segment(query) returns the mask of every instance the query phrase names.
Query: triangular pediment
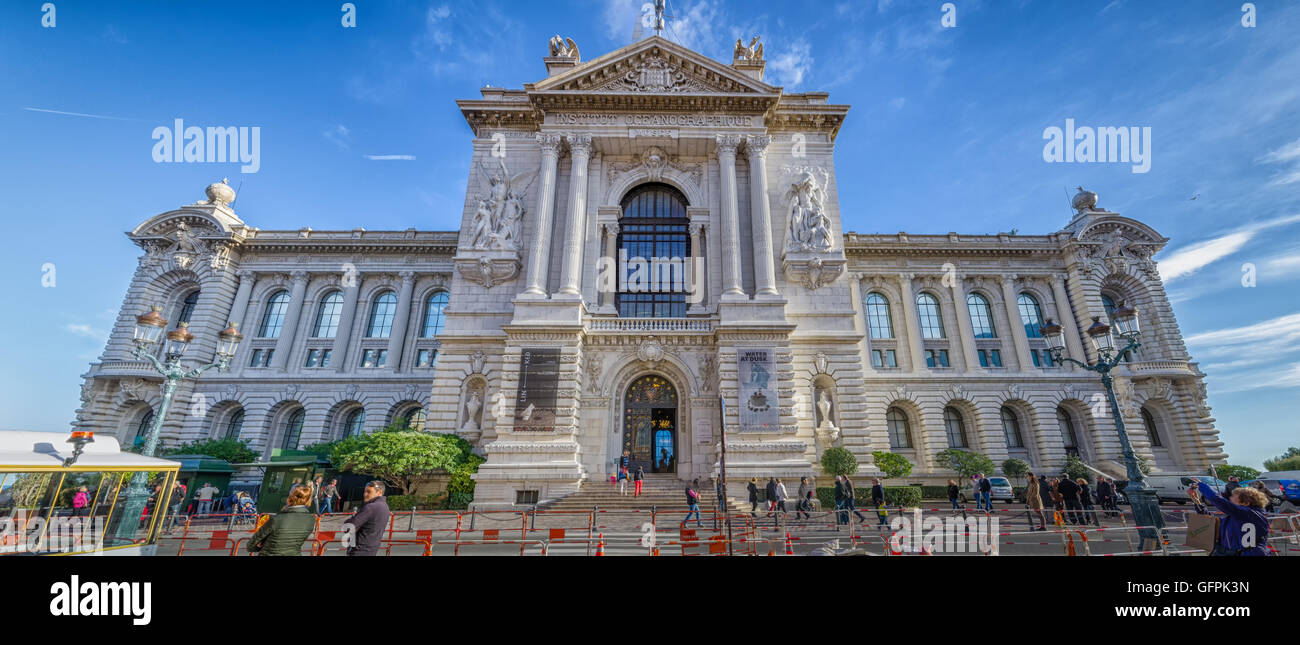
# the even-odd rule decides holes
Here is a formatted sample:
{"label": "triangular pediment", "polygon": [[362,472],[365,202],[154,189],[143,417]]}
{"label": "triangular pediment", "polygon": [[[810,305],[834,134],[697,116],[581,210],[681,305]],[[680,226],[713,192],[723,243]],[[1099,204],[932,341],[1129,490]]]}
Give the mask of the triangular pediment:
{"label": "triangular pediment", "polygon": [[526,87],[529,92],[555,92],[679,94],[740,94],[780,96],[781,89],[752,78],[731,66],[719,62],[658,36],[653,36]]}

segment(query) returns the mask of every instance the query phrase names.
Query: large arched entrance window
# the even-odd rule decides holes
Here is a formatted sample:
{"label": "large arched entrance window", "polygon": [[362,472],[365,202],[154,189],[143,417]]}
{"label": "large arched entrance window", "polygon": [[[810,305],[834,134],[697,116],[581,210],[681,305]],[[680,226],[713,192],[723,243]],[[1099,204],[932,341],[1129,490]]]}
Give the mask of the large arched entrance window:
{"label": "large arched entrance window", "polygon": [[629,455],[629,469],[634,470],[639,466],[647,472],[676,472],[677,460],[677,416],[678,396],[672,384],[663,377],[651,375],[639,378],[629,386],[625,395],[623,437],[623,451]]}
{"label": "large arched entrance window", "polygon": [[687,289],[691,275],[689,224],[686,209],[687,201],[680,191],[666,184],[651,183],[639,186],[628,193],[621,202],[622,215],[619,221],[616,306],[621,317],[684,318],[687,308]]}

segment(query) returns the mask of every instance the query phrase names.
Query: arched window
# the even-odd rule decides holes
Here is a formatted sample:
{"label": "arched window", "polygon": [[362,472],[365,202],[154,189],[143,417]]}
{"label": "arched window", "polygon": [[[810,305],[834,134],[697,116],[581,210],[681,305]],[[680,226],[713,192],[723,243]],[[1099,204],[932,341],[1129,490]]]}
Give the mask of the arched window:
{"label": "arched window", "polygon": [[232,414],[227,422],[224,434],[224,438],[229,439],[238,439],[242,431],[245,413],[242,408],[237,410]]}
{"label": "arched window", "polygon": [[685,197],[676,189],[665,184],[652,183],[638,186],[627,194],[621,202],[622,209],[617,244],[619,250],[616,303],[620,317],[685,317],[688,292],[693,273],[689,260],[691,252]]}
{"label": "arched window", "polygon": [[1014,410],[1007,406],[1001,407],[1001,419],[1005,437],[1009,448],[1024,448],[1025,446],[1018,418]]}
{"label": "arched window", "polygon": [[365,414],[364,408],[357,408],[349,412],[345,420],[343,437],[361,436],[364,432]]}
{"label": "arched window", "polygon": [[1142,407],[1141,413],[1144,426],[1149,438],[1150,443],[1153,448],[1157,448],[1163,446],[1156,422],[1153,416],[1146,407]]}
{"label": "arched window", "polygon": [[370,317],[366,336],[372,338],[386,338],[390,336],[397,307],[397,295],[391,291],[384,291],[375,298]]}
{"label": "arched window", "polygon": [[1018,297],[1017,301],[1020,314],[1028,338],[1042,338],[1040,329],[1043,325],[1043,320],[1041,308],[1038,301],[1031,294],[1025,293],[1021,293]]}
{"label": "arched window", "polygon": [[972,322],[974,338],[992,339],[996,338],[996,334],[989,302],[986,297],[978,293],[970,293],[967,298],[968,311]]}
{"label": "arched window", "polygon": [[150,429],[155,419],[155,412],[151,407],[143,414],[138,423],[136,432],[132,442],[132,447],[137,448],[142,447],[147,438]]}
{"label": "arched window", "polygon": [[927,339],[939,339],[946,338],[941,317],[939,301],[932,294],[922,293],[917,296],[916,301],[922,338]]}
{"label": "arched window", "polygon": [[190,323],[195,309],[197,306],[200,294],[200,290],[196,290],[189,293],[184,299],[179,313],[177,317],[177,322],[181,322]]}
{"label": "arched window", "polygon": [[396,424],[403,428],[412,430],[423,431],[427,423],[427,415],[422,407],[413,407],[399,415],[395,420]]}
{"label": "arched window", "polygon": [[913,448],[909,422],[906,415],[900,408],[892,407],[887,410],[886,418],[891,448],[900,449],[909,449]]}
{"label": "arched window", "polygon": [[1079,456],[1079,445],[1078,436],[1073,422],[1069,414],[1064,408],[1058,407],[1056,411],[1057,420],[1063,436],[1064,445],[1066,453]]}
{"label": "arched window", "polygon": [[305,410],[300,408],[293,411],[285,420],[282,425],[282,448],[288,450],[296,450],[301,436],[305,418]]}
{"label": "arched window", "polygon": [[443,290],[431,295],[427,302],[425,319],[421,337],[433,337],[442,331],[445,321],[445,315],[444,311],[449,301],[449,294]]}
{"label": "arched window", "polygon": [[959,410],[952,406],[947,406],[944,410],[944,424],[949,447],[954,448],[964,448],[968,447],[967,435],[962,416]]}
{"label": "arched window", "polygon": [[879,293],[873,291],[865,298],[865,311],[871,339],[889,339],[893,338],[892,326],[889,303],[886,297]]}
{"label": "arched window", "polygon": [[272,295],[268,300],[260,326],[258,336],[262,338],[279,338],[288,309],[290,298],[289,292],[281,290]]}
{"label": "arched window", "polygon": [[344,294],[339,291],[332,291],[323,297],[319,306],[312,336],[318,338],[334,338],[337,334],[343,308]]}

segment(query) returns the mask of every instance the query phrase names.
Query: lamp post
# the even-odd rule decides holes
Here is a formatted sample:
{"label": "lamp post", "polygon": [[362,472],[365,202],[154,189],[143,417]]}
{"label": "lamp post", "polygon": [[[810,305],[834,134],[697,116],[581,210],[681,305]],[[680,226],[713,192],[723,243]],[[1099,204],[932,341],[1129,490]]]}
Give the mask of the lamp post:
{"label": "lamp post", "polygon": [[[1049,319],[1040,331],[1046,339],[1053,361],[1059,364],[1067,362],[1100,374],[1108,397],[1115,426],[1120,442],[1129,481],[1124,490],[1134,514],[1136,522],[1140,527],[1141,538],[1159,541],[1158,529],[1164,526],[1156,492],[1146,482],[1127,434],[1118,402],[1114,393],[1112,371],[1121,361],[1125,354],[1140,347],[1140,331],[1136,309],[1121,304],[1110,315],[1115,326],[1113,331],[1111,326],[1101,322],[1099,317],[1093,317],[1093,323],[1086,331],[1098,355],[1097,364],[1088,364],[1064,355],[1065,349],[1063,327]],[[1112,332],[1127,344],[1124,348],[1116,351]]]}
{"label": "lamp post", "polygon": [[[164,360],[160,361],[152,352],[153,346],[158,342],[167,323],[161,314],[161,307],[153,306],[150,312],[137,317],[133,341],[135,345],[134,357],[150,362],[156,372],[162,376],[161,401],[149,428],[141,451],[142,455],[152,457],[156,451],[162,427],[173,396],[180,382],[193,379],[210,369],[226,370],[242,338],[234,322],[217,334],[218,338],[215,362],[188,370],[179,363],[195,336],[188,329],[188,323],[180,322],[175,329],[165,334]],[[117,532],[117,537],[133,539],[138,519],[149,498],[145,473],[139,472],[133,477],[127,492],[127,500]],[[158,499],[156,510],[164,500]]]}

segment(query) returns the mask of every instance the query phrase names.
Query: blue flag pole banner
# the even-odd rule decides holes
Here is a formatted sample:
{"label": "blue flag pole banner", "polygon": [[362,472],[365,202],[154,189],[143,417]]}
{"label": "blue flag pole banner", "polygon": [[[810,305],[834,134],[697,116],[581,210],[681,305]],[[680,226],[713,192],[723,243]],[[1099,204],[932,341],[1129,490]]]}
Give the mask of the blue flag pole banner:
{"label": "blue flag pole banner", "polygon": [[776,370],[773,350],[767,349],[739,350],[738,357],[739,397],[739,419],[741,432],[779,432],[779,397],[776,386]]}
{"label": "blue flag pole banner", "polygon": [[521,352],[519,385],[515,411],[514,426],[515,431],[554,431],[558,393],[560,349],[556,348],[524,348]]}

